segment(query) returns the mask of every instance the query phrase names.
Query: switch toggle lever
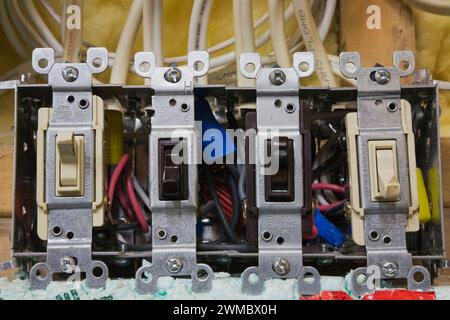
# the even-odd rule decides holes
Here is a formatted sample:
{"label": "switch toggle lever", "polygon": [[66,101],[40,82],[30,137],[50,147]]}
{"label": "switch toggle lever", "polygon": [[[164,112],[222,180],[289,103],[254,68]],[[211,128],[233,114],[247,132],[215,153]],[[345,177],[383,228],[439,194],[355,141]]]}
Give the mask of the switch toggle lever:
{"label": "switch toggle lever", "polygon": [[59,133],[56,137],[56,191],[58,196],[83,196],[83,179],[84,157],[84,136],[77,136],[71,131],[65,131]]}
{"label": "switch toggle lever", "polygon": [[369,141],[369,153],[370,173],[372,201],[396,202],[400,200],[400,184],[398,174],[398,170],[396,140],[390,140],[388,141]]}

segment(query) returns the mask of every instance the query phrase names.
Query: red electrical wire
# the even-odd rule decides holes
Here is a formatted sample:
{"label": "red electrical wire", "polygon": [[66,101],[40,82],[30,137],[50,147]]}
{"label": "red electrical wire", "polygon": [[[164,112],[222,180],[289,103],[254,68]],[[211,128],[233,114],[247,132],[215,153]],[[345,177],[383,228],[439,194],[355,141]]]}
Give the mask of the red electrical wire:
{"label": "red electrical wire", "polygon": [[118,181],[122,172],[129,160],[129,156],[128,154],[124,154],[117,165],[112,174],[109,182],[108,193],[109,200],[108,217],[111,223],[115,223],[112,214],[112,210],[115,191]]}
{"label": "red electrical wire", "polygon": [[144,233],[148,233],[149,229],[149,226],[147,222],[144,214],[142,211],[135,194],[132,178],[131,171],[131,167],[130,164],[128,169],[127,167],[126,174],[126,187],[129,197],[129,199],[134,210],[136,215],[136,217],[141,228],[141,229]]}
{"label": "red electrical wire", "polygon": [[229,195],[225,192],[227,191],[219,190],[218,189],[217,194],[219,199],[222,204],[223,202],[226,206],[231,207],[233,206],[232,201],[228,196]]}
{"label": "red electrical wire", "polygon": [[313,191],[320,190],[327,190],[338,193],[346,193],[347,189],[347,187],[334,184],[324,183],[316,183],[312,184],[312,189]]}
{"label": "red electrical wire", "polygon": [[313,224],[312,232],[307,232],[303,233],[303,239],[308,240],[312,240],[317,238],[318,234],[318,230],[316,226],[314,225]]}
{"label": "red electrical wire", "polygon": [[117,186],[118,193],[118,197],[121,205],[127,217],[130,221],[133,221],[135,217],[133,212],[130,208],[129,202],[126,197],[124,191],[124,184],[122,180],[120,179]]}
{"label": "red electrical wire", "polygon": [[344,204],[347,200],[343,200],[341,201],[336,202],[326,205],[321,205],[317,206],[317,208],[320,212],[325,213],[331,210]]}

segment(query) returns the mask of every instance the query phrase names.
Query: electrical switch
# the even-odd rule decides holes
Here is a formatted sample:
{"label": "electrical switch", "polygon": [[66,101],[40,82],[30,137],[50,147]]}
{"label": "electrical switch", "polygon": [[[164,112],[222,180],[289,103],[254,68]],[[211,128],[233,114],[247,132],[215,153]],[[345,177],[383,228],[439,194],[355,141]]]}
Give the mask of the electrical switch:
{"label": "electrical switch", "polygon": [[398,174],[397,153],[396,142],[394,139],[389,141],[369,141],[369,160],[370,164],[371,186],[372,201],[379,201],[394,202],[400,200],[400,184]]}
{"label": "electrical switch", "polygon": [[187,169],[186,164],[182,163],[178,164],[174,163],[173,157],[183,157],[183,154],[174,154],[174,148],[179,142],[175,142],[168,140],[159,140],[159,166],[160,171],[159,176],[160,196],[160,200],[164,200],[179,201],[188,199],[187,174]]}
{"label": "electrical switch", "polygon": [[83,178],[84,156],[84,136],[78,136],[70,131],[59,133],[56,137],[56,191],[58,196],[83,196]]}
{"label": "electrical switch", "polygon": [[294,166],[293,141],[285,137],[280,137],[279,139],[277,152],[272,152],[272,141],[268,140],[267,143],[268,153],[272,159],[277,156],[279,163],[278,172],[273,175],[266,175],[266,202],[290,202],[294,201]]}

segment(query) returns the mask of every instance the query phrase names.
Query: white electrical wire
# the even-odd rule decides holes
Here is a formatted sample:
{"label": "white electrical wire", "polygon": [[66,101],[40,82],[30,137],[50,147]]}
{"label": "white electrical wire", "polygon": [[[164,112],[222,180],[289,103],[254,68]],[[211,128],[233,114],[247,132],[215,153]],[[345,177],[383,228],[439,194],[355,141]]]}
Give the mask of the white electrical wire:
{"label": "white electrical wire", "polygon": [[143,43],[144,51],[147,52],[151,52],[152,50],[152,29],[153,7],[153,0],[144,0],[143,5]]}
{"label": "white electrical wire", "polygon": [[35,27],[31,24],[30,19],[22,10],[20,6],[20,2],[13,0],[8,0],[7,5],[11,5],[11,9],[14,13],[13,18],[17,17],[17,20],[11,20],[16,29],[20,31],[23,30],[27,30],[23,33],[25,41],[31,41],[30,45],[33,46],[48,47],[48,44],[42,36],[36,31]]}
{"label": "white electrical wire", "polygon": [[[205,49],[211,54],[224,49],[230,46],[235,44],[235,38],[233,37],[213,46]],[[256,39],[256,46],[257,48],[268,42],[270,38],[270,34],[269,30],[265,31],[260,37]],[[178,63],[187,61],[187,55],[182,56],[164,58],[166,63],[171,63],[173,62]],[[291,19],[294,15],[294,10],[291,4],[285,12],[285,20],[287,21]],[[268,12],[255,23],[254,28],[255,30],[261,26],[268,18]],[[229,54],[226,59],[221,59],[228,62],[235,61],[234,54],[231,59]],[[318,1],[314,0],[312,1]]]}
{"label": "white electrical wire", "polygon": [[[335,1],[327,1],[322,20],[318,27],[321,39],[324,39],[329,30],[335,10]],[[152,1],[157,10],[153,10],[153,14],[159,18],[152,22],[154,26],[151,34],[157,34],[155,43],[161,43],[161,45],[154,47],[162,49],[162,29],[161,25],[162,7],[161,0]],[[210,65],[213,73],[226,67],[236,59],[235,51],[213,58]],[[55,22],[61,23],[61,18],[52,7],[47,0],[39,0],[41,4]],[[301,48],[302,43],[298,43],[299,37],[299,33],[297,30],[288,40],[291,53],[296,49]],[[270,30],[266,30],[256,41],[256,47],[259,47],[266,43],[270,40]],[[216,50],[220,50],[234,43],[233,37],[206,50],[213,52]],[[284,15],[286,21],[290,19],[294,14],[294,9],[291,3]],[[268,18],[267,12],[255,23],[254,28],[260,27]],[[165,58],[166,62],[180,62],[185,61],[187,57],[183,57]],[[0,77],[3,79],[11,77],[18,68],[17,67]],[[110,51],[110,56],[109,67],[113,66],[116,54]],[[267,63],[273,59],[270,57],[262,57],[262,62]],[[333,72],[342,77],[339,70],[334,67],[332,59]],[[156,54],[156,50],[152,49],[155,53],[157,57],[162,57],[162,54]],[[23,58],[28,58],[28,54],[22,53]],[[132,65],[129,69],[134,72]],[[351,83],[353,80],[344,79]],[[312,5],[317,0],[313,0],[311,4]],[[85,43],[87,47],[93,46]],[[176,58],[182,58],[177,61]],[[294,47],[290,46],[294,43]],[[16,51],[20,49],[17,47]],[[18,39],[16,36],[14,39]]]}
{"label": "white electrical wire", "polygon": [[[316,198],[320,205],[328,205],[330,204],[323,195],[321,191],[322,190],[315,190],[314,193],[316,197]],[[318,183],[320,181],[316,180],[315,179],[314,183]]]}
{"label": "white electrical wire", "polygon": [[[310,8],[308,0],[293,0],[295,10],[295,14],[302,36],[303,40],[308,51],[313,52],[315,56],[315,70],[323,86],[335,87],[337,86],[331,66],[330,66],[324,46],[316,27]],[[328,0],[331,2],[336,0]]]}
{"label": "white electrical wire", "polygon": [[6,7],[6,1],[0,1],[0,24],[9,42],[19,56],[27,61],[29,59],[29,55],[28,50],[25,45],[21,41],[19,36],[14,29],[9,19]]}
{"label": "white electrical wire", "polygon": [[163,40],[163,0],[153,0],[153,7],[152,11],[153,15],[152,20],[153,24],[152,33],[152,48],[155,55],[156,61],[156,65],[161,68],[164,64]]}
{"label": "white electrical wire", "polygon": [[207,43],[207,29],[209,22],[213,1],[211,0],[194,0],[191,15],[189,27],[188,40],[188,52],[200,50],[205,50]]}
{"label": "white electrical wire", "polygon": [[48,1],[49,0],[40,0],[41,5],[43,6],[49,15],[57,24],[61,24],[61,18],[56,12]]}
{"label": "white electrical wire", "polygon": [[151,211],[150,199],[149,197],[142,187],[135,175],[133,173],[132,177],[133,185],[135,190],[137,194],[141,199],[145,206]]}
{"label": "white electrical wire", "polygon": [[450,1],[446,0],[407,0],[407,1],[410,5],[415,7],[421,10],[429,12],[434,14],[450,16]]}
{"label": "white electrical wire", "polygon": [[[235,53],[237,70],[239,70],[240,55],[243,53],[251,53],[256,51],[254,30],[253,27],[253,21],[252,0],[233,0],[233,21],[235,37],[235,46],[236,48]],[[238,86],[243,87],[255,85],[255,80],[245,78],[239,71],[237,74]]]}
{"label": "white electrical wire", "polygon": [[270,32],[272,43],[272,48],[275,54],[276,60],[279,66],[283,68],[287,68],[291,66],[291,59],[285,33],[285,23],[283,9],[284,11],[284,1],[276,0],[268,0],[268,6],[270,25]]}
{"label": "white electrical wire", "polygon": [[56,38],[45,23],[39,14],[34,4],[33,0],[24,0],[24,5],[27,10],[30,17],[32,21],[36,27],[36,29],[40,31],[41,35],[49,45],[51,47],[57,52],[62,52],[63,48]]}
{"label": "white electrical wire", "polygon": [[318,27],[318,31],[321,39],[324,41],[331,27],[335,14],[337,2],[336,0],[327,0],[326,2],[326,6],[324,12],[321,22],[321,23]]}
{"label": "white electrical wire", "polygon": [[[79,62],[79,54],[81,50],[82,44],[82,25],[80,25],[80,28],[69,28],[66,22],[61,24],[62,28],[63,50],[63,61],[68,62],[75,63]],[[63,21],[67,21],[67,12],[70,6],[74,5],[79,7],[81,11],[80,14],[82,17],[82,0],[66,0],[63,9]]]}
{"label": "white electrical wire", "polygon": [[[212,9],[213,4],[213,0],[194,0],[189,27],[188,46],[188,52],[195,51],[201,51],[206,50],[207,43],[208,27]],[[203,76],[195,80],[197,84],[207,85],[207,76]]]}
{"label": "white electrical wire", "polygon": [[[153,0],[144,0],[143,5],[143,47],[145,52],[153,52],[153,36],[152,32],[153,26]],[[149,86],[151,85],[151,79],[144,79],[144,83]]]}
{"label": "white electrical wire", "polygon": [[127,19],[119,40],[111,73],[110,83],[115,84],[126,84],[129,69],[131,52],[140,24],[141,25],[143,9],[143,0],[133,0]]}

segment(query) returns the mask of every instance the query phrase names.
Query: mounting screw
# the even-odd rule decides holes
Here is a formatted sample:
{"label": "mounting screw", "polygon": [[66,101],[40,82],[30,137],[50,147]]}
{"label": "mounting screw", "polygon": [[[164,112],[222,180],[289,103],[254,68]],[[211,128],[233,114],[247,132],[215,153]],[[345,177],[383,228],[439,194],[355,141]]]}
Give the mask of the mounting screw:
{"label": "mounting screw", "polygon": [[178,273],[182,270],[183,266],[183,263],[180,258],[176,258],[169,258],[166,263],[166,268],[170,273],[174,274]]}
{"label": "mounting screw", "polygon": [[65,273],[70,274],[74,272],[77,264],[74,257],[66,256],[62,258],[61,257],[60,263],[61,271]]}
{"label": "mounting screw", "polygon": [[390,278],[395,277],[398,272],[398,266],[396,263],[390,262],[386,262],[382,267],[382,271],[385,276]]}
{"label": "mounting screw", "polygon": [[62,74],[64,79],[68,82],[73,82],[77,80],[78,78],[79,73],[77,68],[73,67],[70,66],[63,69]]}
{"label": "mounting screw", "polygon": [[182,76],[180,69],[174,67],[170,67],[166,72],[164,76],[165,80],[171,83],[175,83],[179,82]]}
{"label": "mounting screw", "polygon": [[270,82],[274,85],[279,86],[285,83],[286,81],[286,74],[281,70],[277,69],[277,70],[272,71],[270,75],[269,76]]}
{"label": "mounting screw", "polygon": [[273,270],[279,275],[286,275],[290,270],[290,266],[289,262],[286,259],[282,258],[278,258],[280,259],[276,259],[273,264]]}
{"label": "mounting screw", "polygon": [[386,84],[390,81],[391,77],[391,75],[389,71],[385,69],[381,69],[375,72],[375,80],[378,84],[382,85]]}

